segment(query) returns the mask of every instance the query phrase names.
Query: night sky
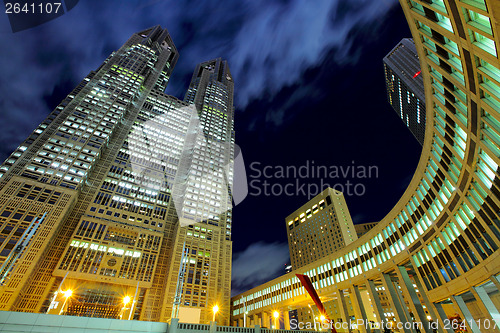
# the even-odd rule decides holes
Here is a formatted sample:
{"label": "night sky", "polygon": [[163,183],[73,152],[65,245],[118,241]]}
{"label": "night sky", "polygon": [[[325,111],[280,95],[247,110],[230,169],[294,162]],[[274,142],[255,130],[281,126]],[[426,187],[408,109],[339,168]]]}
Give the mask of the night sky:
{"label": "night sky", "polygon": [[[399,199],[409,183],[417,165],[422,148],[387,102],[384,82],[382,58],[402,39],[411,35],[399,3],[394,0],[319,0],[271,1],[267,0],[169,1],[106,1],[82,0],[71,12],[40,26],[13,34],[4,13],[0,21],[1,60],[0,65],[0,160],[4,160],[75,86],[90,71],[97,68],[111,52],[119,48],[133,33],[158,24],[169,30],[180,56],[166,92],[182,99],[196,64],[217,57],[227,58],[235,83],[235,109],[236,143],[241,147],[249,183],[249,196],[233,209],[233,294],[243,291],[282,274],[289,259],[284,218],[308,201],[307,188],[319,192],[321,184],[344,186],[350,181],[352,194],[346,197],[354,223],[374,222],[384,217]],[[267,166],[267,171],[305,165],[345,168],[376,166],[378,173],[369,178],[342,176],[331,178],[310,177],[268,178],[258,174]],[[264,181],[274,186],[275,194],[286,184],[292,195],[264,195]],[[352,190],[355,184],[358,195]]]}

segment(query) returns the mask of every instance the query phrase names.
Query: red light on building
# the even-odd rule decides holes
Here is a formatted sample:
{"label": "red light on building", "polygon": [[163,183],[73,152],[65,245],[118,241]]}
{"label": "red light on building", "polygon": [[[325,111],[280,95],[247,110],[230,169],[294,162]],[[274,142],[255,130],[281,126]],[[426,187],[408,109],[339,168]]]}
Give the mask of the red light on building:
{"label": "red light on building", "polygon": [[419,71],[412,77],[415,78],[420,74],[421,74],[421,71]]}

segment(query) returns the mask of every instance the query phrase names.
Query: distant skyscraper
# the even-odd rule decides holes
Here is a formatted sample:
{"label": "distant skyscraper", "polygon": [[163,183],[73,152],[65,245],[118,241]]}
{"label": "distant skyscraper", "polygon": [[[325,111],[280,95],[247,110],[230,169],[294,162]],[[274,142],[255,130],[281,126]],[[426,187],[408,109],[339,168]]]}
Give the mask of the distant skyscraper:
{"label": "distant skyscraper", "polygon": [[165,89],[179,54],[166,29],[157,26],[134,34],[118,51],[112,53],[96,71],[92,71],[55,109],[0,167],[0,310],[7,310],[98,317],[166,321],[173,315],[181,317],[186,321],[208,323],[212,318],[212,306],[218,304],[221,310],[217,317],[219,323],[227,323],[229,315],[231,264],[231,189],[233,178],[234,132],[233,111],[233,81],[226,62],[216,58],[197,66],[184,101],[165,94]]}
{"label": "distant skyscraper", "polygon": [[[293,272],[299,268],[319,260],[324,257],[342,249],[347,245],[358,239],[343,193],[335,190],[331,188],[327,188],[286,218],[289,250]],[[309,307],[298,308],[294,315],[300,321],[314,321],[315,317],[319,316],[317,309]],[[326,311],[330,314],[335,307],[334,302],[329,301],[324,303]]]}
{"label": "distant skyscraper", "polygon": [[344,197],[342,193],[331,188],[327,188],[296,211],[286,218],[289,250],[290,254],[292,269],[295,270],[303,266],[313,262],[344,247],[357,239],[356,232]]}
{"label": "distant skyscraper", "polygon": [[412,39],[405,38],[383,58],[388,101],[421,145],[423,145],[425,132],[425,95],[419,60],[415,45]]}
{"label": "distant skyscraper", "polygon": [[377,222],[368,222],[370,223],[365,223],[355,224],[354,227],[358,238],[359,238],[363,235],[369,231],[379,223]]}

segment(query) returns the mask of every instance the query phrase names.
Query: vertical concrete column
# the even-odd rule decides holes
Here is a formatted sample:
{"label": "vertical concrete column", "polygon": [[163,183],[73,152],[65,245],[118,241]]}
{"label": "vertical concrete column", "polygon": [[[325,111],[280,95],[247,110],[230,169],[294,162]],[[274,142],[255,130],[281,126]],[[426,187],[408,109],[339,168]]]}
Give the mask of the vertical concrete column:
{"label": "vertical concrete column", "polygon": [[462,318],[464,318],[468,327],[472,333],[481,333],[481,331],[474,319],[463,299],[462,296],[452,296],[452,300],[455,305],[459,308],[462,314]]}
{"label": "vertical concrete column", "polygon": [[417,273],[413,277],[414,281],[417,286],[418,290],[425,291],[420,293],[423,300],[431,318],[436,319],[438,324],[437,329],[438,333],[455,333],[451,328],[445,326],[444,320],[447,319],[445,312],[442,308],[441,304],[435,304],[431,302],[428,298],[424,288],[425,288],[420,281]]}
{"label": "vertical concrete column", "polygon": [[438,303],[432,303],[432,309],[433,307],[436,311],[439,324],[438,328],[438,332],[442,333],[440,332],[454,333],[454,331],[450,326],[448,323],[448,318],[442,306],[442,304]]}
{"label": "vertical concrete column", "polygon": [[[479,286],[477,287],[473,287],[471,290],[475,297],[479,307],[483,309],[489,316],[485,319],[492,320],[488,323],[484,323],[490,328],[488,330],[492,332],[500,332],[497,325],[500,325],[500,314],[497,308],[494,304],[486,291],[483,287]],[[486,326],[483,326],[483,329],[486,329]]]}
{"label": "vertical concrete column", "polygon": [[[371,330],[368,328],[367,330],[367,319],[366,312],[363,305],[358,286],[354,285],[350,287],[351,305],[352,304],[356,319],[356,324],[360,324],[362,325],[358,325],[358,330],[363,333],[370,333]],[[361,324],[360,320],[363,322]]]}
{"label": "vertical concrete column", "polygon": [[267,312],[262,312],[261,315],[261,324],[260,322],[261,327],[262,327],[270,329],[270,323],[269,316]]}
{"label": "vertical concrete column", "polygon": [[403,306],[407,306],[401,304],[399,292],[395,287],[391,279],[391,275],[383,273],[382,276],[382,281],[386,291],[387,291],[388,299],[391,306],[395,311],[397,323],[395,324],[403,325],[403,331],[406,333],[414,333],[412,329],[405,328],[404,325],[407,322]]}
{"label": "vertical concrete column", "polygon": [[491,278],[490,278],[492,282],[496,285],[497,288],[500,292],[500,282],[499,278],[495,276],[491,276]]}
{"label": "vertical concrete column", "polygon": [[[399,298],[399,300],[403,310],[403,312],[406,318],[406,322],[405,324],[411,326],[411,331],[415,333],[417,332],[415,326],[412,325],[414,325],[414,321],[406,304],[405,297],[404,299],[403,294],[400,281],[399,282],[399,278],[398,277],[396,283],[393,283],[394,286],[396,291]],[[410,324],[406,324],[406,323],[408,323]]]}
{"label": "vertical concrete column", "polygon": [[[367,287],[369,292],[370,298],[372,302],[375,306],[374,308],[378,323],[382,326],[385,321],[385,319],[383,307],[382,307],[378,293],[376,289],[375,282],[372,280],[368,280],[368,282]],[[383,329],[377,329],[376,332],[383,332]]]}
{"label": "vertical concrete column", "polygon": [[168,333],[177,333],[178,329],[178,326],[179,318],[172,318],[170,323],[168,327]]}
{"label": "vertical concrete column", "polygon": [[347,322],[349,324],[350,317],[349,316],[348,310],[346,304],[345,298],[343,290],[336,289],[337,296],[337,300],[339,307],[340,314],[343,322]]}
{"label": "vertical concrete column", "polygon": [[254,328],[254,333],[260,333],[261,331],[261,326],[259,325],[255,325]]}
{"label": "vertical concrete column", "polygon": [[428,320],[419,298],[413,285],[413,283],[408,274],[406,268],[402,266],[397,266],[396,273],[402,287],[403,296],[408,299],[409,305],[418,324],[422,326],[419,330],[423,330],[426,332],[432,333],[432,329],[430,328]]}
{"label": "vertical concrete column", "polygon": [[210,327],[209,332],[212,333],[216,333],[217,329],[217,323],[213,321],[210,321]]}
{"label": "vertical concrete column", "polygon": [[289,310],[287,309],[285,309],[283,313],[283,317],[284,327],[285,330],[290,330],[290,323]]}

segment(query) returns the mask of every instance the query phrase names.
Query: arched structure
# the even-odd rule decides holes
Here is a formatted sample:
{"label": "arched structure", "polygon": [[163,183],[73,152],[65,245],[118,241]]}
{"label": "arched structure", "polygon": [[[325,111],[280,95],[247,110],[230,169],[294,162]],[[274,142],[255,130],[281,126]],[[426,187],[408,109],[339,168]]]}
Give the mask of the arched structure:
{"label": "arched structure", "polygon": [[[500,153],[500,0],[400,0],[418,51],[425,84],[427,117],[426,134],[422,155],[414,177],[400,201],[374,229],[344,249],[295,271],[310,276],[319,294],[334,301],[336,314],[331,317],[348,321],[351,316],[348,300],[357,319],[368,319],[372,318],[421,323],[425,332],[432,332],[428,323],[439,322],[439,332],[452,332],[447,319],[453,311],[466,321],[470,332],[495,332],[493,320],[499,319],[500,181],[499,177]],[[232,324],[241,326],[256,323],[267,325],[269,313],[276,308],[286,315],[288,310],[307,305],[307,297],[303,288],[293,274],[288,274],[232,298]],[[416,332],[416,328],[401,328],[405,332]]]}

